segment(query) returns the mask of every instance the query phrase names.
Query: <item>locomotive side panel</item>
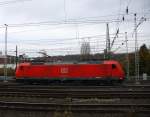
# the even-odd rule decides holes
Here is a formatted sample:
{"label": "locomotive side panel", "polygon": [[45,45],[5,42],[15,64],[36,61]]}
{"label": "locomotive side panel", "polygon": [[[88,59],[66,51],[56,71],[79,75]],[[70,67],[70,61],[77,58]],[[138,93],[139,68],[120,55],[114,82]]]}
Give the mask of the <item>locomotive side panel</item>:
{"label": "locomotive side panel", "polygon": [[42,78],[46,77],[47,74],[46,73],[48,67],[46,66],[37,65],[31,66],[33,65],[30,66],[25,68],[24,72],[26,77],[37,78]]}
{"label": "locomotive side panel", "polygon": [[94,64],[96,65],[93,64],[91,65],[84,65],[80,67],[81,77],[86,78],[105,78],[110,76],[108,70],[110,68],[109,65],[101,64]]}
{"label": "locomotive side panel", "polygon": [[98,78],[111,77],[111,72],[110,74],[111,69],[111,65],[108,65],[102,64],[101,65],[95,64],[79,65],[81,64],[77,65],[53,65],[48,67],[47,72],[48,73],[47,76],[49,78],[71,78],[71,79],[75,78],[79,78],[83,79],[88,78],[96,78],[96,77]]}
{"label": "locomotive side panel", "polygon": [[46,79],[49,80],[78,80],[76,79],[85,80],[123,80],[125,75],[124,76],[124,72],[121,67],[119,63],[115,61],[104,61],[103,63],[99,64],[60,64],[38,64],[40,65],[35,64],[25,63],[18,65],[17,69],[16,70],[16,79],[27,79],[37,80],[35,79],[42,80]]}
{"label": "locomotive side panel", "polygon": [[20,66],[17,70],[16,75],[17,77],[36,78],[94,78],[111,77],[111,65],[99,64],[88,64],[82,65],[78,64],[80,65],[36,65]]}

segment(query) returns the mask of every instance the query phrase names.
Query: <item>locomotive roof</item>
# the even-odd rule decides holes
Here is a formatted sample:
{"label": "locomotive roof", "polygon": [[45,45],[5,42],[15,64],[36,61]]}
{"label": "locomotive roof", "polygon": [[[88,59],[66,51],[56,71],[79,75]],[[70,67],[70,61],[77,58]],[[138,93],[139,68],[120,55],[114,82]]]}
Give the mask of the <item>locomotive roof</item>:
{"label": "locomotive roof", "polygon": [[45,65],[54,64],[52,65],[59,64],[104,64],[102,63],[107,64],[113,64],[118,62],[114,60],[106,60],[104,61],[64,61],[50,62],[31,62],[31,64],[47,64]]}
{"label": "locomotive roof", "polygon": [[92,60],[88,61],[63,61],[49,62],[36,62],[38,61],[35,62],[31,61],[33,62],[29,62],[21,63],[21,65],[27,65],[27,66],[32,64],[33,65],[55,65],[68,64],[118,64],[118,62],[114,60],[109,60],[99,61],[101,60],[97,61]]}
{"label": "locomotive roof", "polygon": [[50,65],[63,64],[101,64],[104,62],[102,61],[59,61],[55,62],[45,62],[47,63],[43,62],[31,62],[31,64],[41,64]]}

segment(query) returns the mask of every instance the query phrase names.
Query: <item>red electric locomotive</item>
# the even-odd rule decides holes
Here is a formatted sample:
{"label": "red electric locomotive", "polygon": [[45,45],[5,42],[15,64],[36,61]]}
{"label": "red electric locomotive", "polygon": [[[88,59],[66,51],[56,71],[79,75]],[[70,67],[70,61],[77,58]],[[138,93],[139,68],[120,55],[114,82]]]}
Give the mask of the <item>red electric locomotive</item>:
{"label": "red electric locomotive", "polygon": [[91,81],[98,81],[96,82],[106,81],[110,82],[115,81],[120,82],[124,80],[125,79],[125,75],[123,70],[121,66],[117,61],[111,60],[107,60],[103,61],[95,61],[81,62],[63,63],[59,62],[55,63],[26,63],[22,63],[17,66],[16,73],[16,80],[21,81],[30,81],[34,82],[39,81],[47,81],[51,82],[56,81],[62,82],[67,81]]}

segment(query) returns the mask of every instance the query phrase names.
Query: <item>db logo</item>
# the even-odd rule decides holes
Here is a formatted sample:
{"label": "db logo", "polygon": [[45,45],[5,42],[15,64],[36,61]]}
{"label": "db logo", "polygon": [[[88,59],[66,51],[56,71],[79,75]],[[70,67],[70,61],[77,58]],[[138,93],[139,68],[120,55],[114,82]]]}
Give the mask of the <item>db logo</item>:
{"label": "db logo", "polygon": [[61,68],[61,73],[64,74],[68,73],[68,68]]}

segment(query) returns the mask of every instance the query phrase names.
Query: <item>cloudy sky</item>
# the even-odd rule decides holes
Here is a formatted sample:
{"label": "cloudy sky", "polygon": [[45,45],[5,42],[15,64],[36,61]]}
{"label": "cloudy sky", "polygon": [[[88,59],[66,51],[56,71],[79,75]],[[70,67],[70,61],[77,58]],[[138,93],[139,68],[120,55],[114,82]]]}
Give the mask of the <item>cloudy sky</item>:
{"label": "cloudy sky", "polygon": [[[137,24],[140,23],[141,16],[147,19],[147,20],[141,23],[138,28],[138,42],[139,46],[145,43],[150,47],[150,0],[0,0],[0,45],[1,49],[0,51],[4,52],[4,48],[5,28],[4,24],[8,24],[8,54],[14,55],[15,46],[17,45],[19,49],[19,54],[25,53],[29,56],[38,56],[37,52],[44,50],[50,55],[58,55],[75,54],[80,53],[80,47],[83,42],[86,41],[90,42],[91,48],[91,53],[102,53],[105,48],[106,32],[106,23],[109,23],[111,42],[115,35],[117,29],[119,28],[119,33],[118,38],[116,38],[115,42],[111,50],[116,53],[122,52],[126,52],[125,39],[125,32],[129,33],[128,34],[128,41],[129,51],[134,51],[134,38],[133,34],[134,24],[134,13],[137,13]],[[128,14],[125,12],[128,5]],[[124,16],[124,22],[122,19]]]}

